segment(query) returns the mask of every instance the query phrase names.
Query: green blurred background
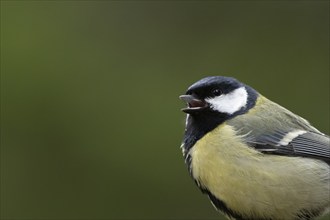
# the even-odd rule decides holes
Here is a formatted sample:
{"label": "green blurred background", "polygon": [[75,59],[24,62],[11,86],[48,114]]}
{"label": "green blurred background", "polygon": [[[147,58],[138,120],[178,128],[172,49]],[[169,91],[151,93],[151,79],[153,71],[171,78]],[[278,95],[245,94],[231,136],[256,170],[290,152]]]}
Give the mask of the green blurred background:
{"label": "green blurred background", "polygon": [[329,1],[231,1],[188,1],[172,2],[155,1],[1,1],[1,219],[221,219],[208,200],[197,188],[189,176],[179,148],[184,130],[184,115],[180,110],[184,105],[178,98],[190,84],[207,75],[224,75],[233,76],[250,85],[268,97],[307,119],[323,132],[329,134]]}

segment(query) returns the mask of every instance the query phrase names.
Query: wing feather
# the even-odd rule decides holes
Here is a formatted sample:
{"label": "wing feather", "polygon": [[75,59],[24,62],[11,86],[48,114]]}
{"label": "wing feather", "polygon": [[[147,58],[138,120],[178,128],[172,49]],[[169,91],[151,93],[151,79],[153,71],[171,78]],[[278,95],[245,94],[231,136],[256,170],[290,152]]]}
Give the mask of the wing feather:
{"label": "wing feather", "polygon": [[245,142],[250,146],[261,152],[268,154],[275,154],[289,156],[296,156],[314,158],[324,161],[330,165],[330,145],[329,136],[323,134],[313,127],[309,122],[277,104],[260,95],[254,108],[248,113],[240,115],[226,122],[229,125],[234,127],[238,134],[245,138]]}
{"label": "wing feather", "polygon": [[283,145],[279,144],[286,134],[281,134],[277,132],[273,135],[269,135],[257,137],[255,141],[251,141],[249,144],[257,150],[264,153],[271,154],[275,154],[291,156],[299,156],[312,158],[321,160],[329,164],[330,164],[330,141],[329,136],[320,133],[308,132],[299,135],[291,140],[287,145]]}

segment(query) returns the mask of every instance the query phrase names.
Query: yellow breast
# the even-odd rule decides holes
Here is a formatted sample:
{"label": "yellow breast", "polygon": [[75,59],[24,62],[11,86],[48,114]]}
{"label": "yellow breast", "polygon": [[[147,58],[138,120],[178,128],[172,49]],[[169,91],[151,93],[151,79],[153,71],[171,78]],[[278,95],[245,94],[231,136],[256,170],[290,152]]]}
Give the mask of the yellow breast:
{"label": "yellow breast", "polygon": [[298,212],[304,209],[309,210],[315,208],[326,207],[330,205],[329,165],[316,160],[296,157],[288,157],[262,154],[254,149],[247,146],[244,142],[244,137],[236,135],[234,128],[224,123],[212,131],[207,134],[194,145],[189,152],[192,158],[191,166],[193,177],[199,181],[201,185],[208,189],[212,194],[222,201],[231,209],[245,216],[256,217],[260,218],[264,217],[276,219],[293,219]]}

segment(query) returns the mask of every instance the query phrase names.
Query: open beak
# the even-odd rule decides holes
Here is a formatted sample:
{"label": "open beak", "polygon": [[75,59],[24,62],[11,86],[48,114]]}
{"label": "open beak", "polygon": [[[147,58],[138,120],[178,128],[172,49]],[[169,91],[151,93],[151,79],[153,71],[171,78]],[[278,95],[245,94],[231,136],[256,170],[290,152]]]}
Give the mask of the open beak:
{"label": "open beak", "polygon": [[198,112],[208,107],[208,104],[203,100],[198,99],[191,95],[183,95],[179,96],[179,98],[187,103],[187,107],[182,109],[180,109],[184,112],[189,114],[192,113]]}

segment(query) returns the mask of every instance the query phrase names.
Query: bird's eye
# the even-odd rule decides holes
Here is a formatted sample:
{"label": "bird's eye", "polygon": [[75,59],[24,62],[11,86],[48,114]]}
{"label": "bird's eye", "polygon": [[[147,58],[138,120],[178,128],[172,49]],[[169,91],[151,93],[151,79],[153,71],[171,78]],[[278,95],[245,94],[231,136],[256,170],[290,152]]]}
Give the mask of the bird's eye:
{"label": "bird's eye", "polygon": [[212,90],[212,94],[215,96],[218,96],[222,94],[221,90],[219,89],[216,89]]}

